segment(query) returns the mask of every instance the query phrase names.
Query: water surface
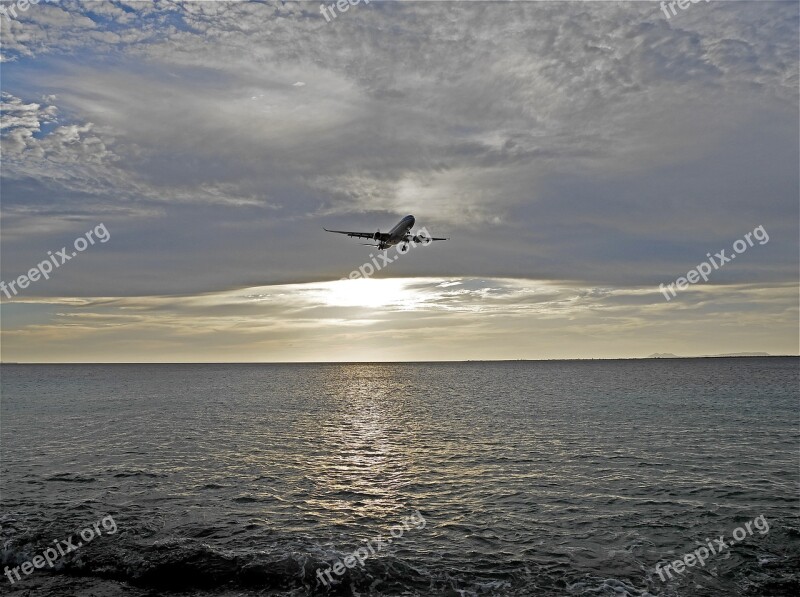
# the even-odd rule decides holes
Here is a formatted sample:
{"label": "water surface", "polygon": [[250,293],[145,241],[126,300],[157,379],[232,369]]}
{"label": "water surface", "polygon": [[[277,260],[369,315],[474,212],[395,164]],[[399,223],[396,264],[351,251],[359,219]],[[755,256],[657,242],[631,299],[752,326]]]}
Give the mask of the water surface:
{"label": "water surface", "polygon": [[[512,362],[489,363],[268,365],[6,365],[2,367],[2,502],[0,516],[3,566],[18,566],[51,545],[110,515],[118,527],[13,584],[1,576],[3,593],[44,595],[85,594],[313,595],[327,593],[315,574],[419,511],[425,528],[412,528],[342,576],[336,590],[343,595],[793,595],[800,591],[800,526],[798,522],[798,360],[794,358],[729,358],[685,360]],[[662,581],[654,569],[762,515],[770,526],[672,580]]]}

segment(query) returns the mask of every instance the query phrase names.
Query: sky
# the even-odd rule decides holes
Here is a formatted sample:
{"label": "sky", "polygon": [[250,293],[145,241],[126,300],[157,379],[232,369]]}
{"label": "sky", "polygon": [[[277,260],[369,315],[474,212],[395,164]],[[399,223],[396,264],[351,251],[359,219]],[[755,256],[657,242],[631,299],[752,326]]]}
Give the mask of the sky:
{"label": "sky", "polygon": [[[684,356],[747,352],[798,354],[798,203],[800,196],[798,73],[798,2],[703,1],[666,14],[656,2],[361,2],[325,19],[318,2],[44,1],[0,18],[0,88],[2,92],[0,200],[0,276],[8,291],[0,296],[1,355],[4,362],[404,361],[497,359],[627,358],[666,352]],[[321,228],[384,232],[409,213],[431,234],[451,240],[413,248],[381,265],[377,249]],[[710,274],[672,294],[664,288],[711,258]],[[369,278],[348,279],[366,263],[377,269]]]}

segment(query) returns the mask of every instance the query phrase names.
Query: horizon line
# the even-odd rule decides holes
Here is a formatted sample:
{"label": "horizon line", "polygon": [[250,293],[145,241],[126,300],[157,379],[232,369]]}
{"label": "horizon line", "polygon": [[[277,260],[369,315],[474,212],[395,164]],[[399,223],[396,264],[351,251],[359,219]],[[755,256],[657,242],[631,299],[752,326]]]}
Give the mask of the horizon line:
{"label": "horizon line", "polygon": [[732,355],[715,355],[648,357],[571,358],[531,359],[522,358],[514,359],[474,359],[407,361],[114,361],[50,362],[0,361],[0,365],[291,365],[319,365],[374,364],[424,364],[447,363],[492,363],[515,362],[548,362],[571,361],[605,361],[707,359],[740,358],[799,358],[800,354],[760,355],[737,354]]}

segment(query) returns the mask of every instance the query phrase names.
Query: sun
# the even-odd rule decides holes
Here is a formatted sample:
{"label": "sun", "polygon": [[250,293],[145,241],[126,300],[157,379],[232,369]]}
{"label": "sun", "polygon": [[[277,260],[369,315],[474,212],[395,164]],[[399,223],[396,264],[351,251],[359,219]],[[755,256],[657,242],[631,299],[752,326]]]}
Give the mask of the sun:
{"label": "sun", "polygon": [[365,278],[357,279],[340,280],[324,284],[322,300],[329,306],[375,308],[391,306],[406,308],[414,299],[413,292],[406,288],[406,281],[401,279],[382,279],[378,280]]}

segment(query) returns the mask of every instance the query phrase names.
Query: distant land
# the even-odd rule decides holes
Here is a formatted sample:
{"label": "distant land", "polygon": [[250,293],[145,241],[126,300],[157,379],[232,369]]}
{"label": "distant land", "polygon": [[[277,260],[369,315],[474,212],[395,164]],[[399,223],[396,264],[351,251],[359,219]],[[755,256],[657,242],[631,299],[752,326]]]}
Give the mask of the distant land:
{"label": "distant land", "polygon": [[761,357],[772,356],[771,354],[764,352],[744,352],[740,353],[734,353],[710,355],[705,355],[690,357],[692,356],[680,356],[670,353],[654,353],[645,358],[705,358],[728,357]]}

